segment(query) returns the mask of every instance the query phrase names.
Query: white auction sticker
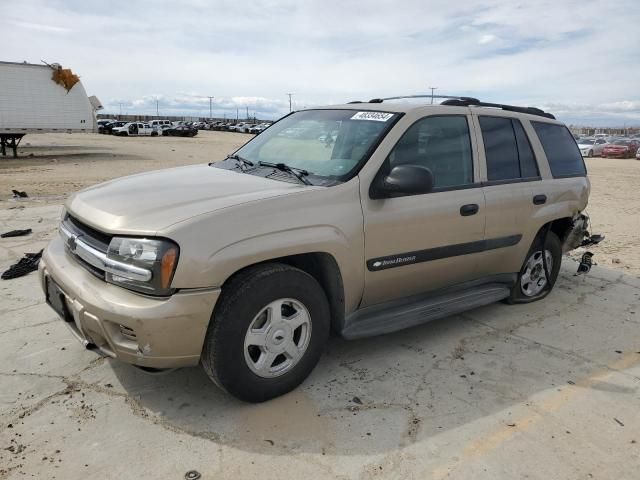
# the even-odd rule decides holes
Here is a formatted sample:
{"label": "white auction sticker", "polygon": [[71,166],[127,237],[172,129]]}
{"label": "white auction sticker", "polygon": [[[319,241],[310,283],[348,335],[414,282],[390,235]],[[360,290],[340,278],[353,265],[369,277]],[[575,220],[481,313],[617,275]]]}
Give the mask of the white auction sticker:
{"label": "white auction sticker", "polygon": [[385,122],[389,120],[389,119],[393,117],[392,113],[377,112],[367,111],[358,112],[351,117],[351,120],[364,120]]}

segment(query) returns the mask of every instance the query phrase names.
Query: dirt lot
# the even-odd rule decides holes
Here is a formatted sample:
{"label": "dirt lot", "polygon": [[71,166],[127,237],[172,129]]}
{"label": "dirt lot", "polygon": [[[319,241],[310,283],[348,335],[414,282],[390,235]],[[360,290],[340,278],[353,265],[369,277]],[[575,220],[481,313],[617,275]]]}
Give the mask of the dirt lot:
{"label": "dirt lot", "polygon": [[[290,394],[259,406],[240,403],[216,390],[198,367],[152,376],[84,350],[44,303],[35,275],[0,283],[0,478],[94,478],[179,479],[194,468],[206,479],[360,478],[429,479],[637,479],[640,468],[640,306],[640,161],[588,159],[592,188],[590,212],[596,231],[607,235],[606,243],[594,250],[599,264],[588,276],[574,277],[576,263],[566,260],[555,290],[544,302],[520,306],[496,304],[388,336],[350,342],[332,338],[319,365],[303,386]],[[33,236],[0,240],[0,266],[2,270],[25,253],[40,249],[54,233],[62,201],[73,191],[96,182],[138,171],[221,159],[249,137],[242,134],[203,132],[196,138],[118,138],[95,135],[27,135],[20,160],[0,159],[0,231],[33,227]],[[30,199],[10,200],[11,188],[28,191]]]}

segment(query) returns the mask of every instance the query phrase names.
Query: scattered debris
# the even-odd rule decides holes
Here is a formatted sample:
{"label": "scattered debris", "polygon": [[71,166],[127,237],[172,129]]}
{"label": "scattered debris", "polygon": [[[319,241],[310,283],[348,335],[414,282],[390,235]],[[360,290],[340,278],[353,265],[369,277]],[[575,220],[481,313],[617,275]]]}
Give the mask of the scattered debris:
{"label": "scattered debris", "polygon": [[28,234],[32,233],[32,229],[26,229],[22,230],[14,230],[0,234],[0,237],[3,238],[15,237],[28,235]]}
{"label": "scattered debris", "polygon": [[25,256],[15,264],[10,266],[9,269],[2,273],[1,278],[4,280],[18,278],[38,269],[38,266],[43,250],[36,253],[25,253]]}
{"label": "scattered debris", "polygon": [[622,261],[618,258],[613,258],[612,261],[612,263],[616,264],[620,264],[621,262]]}
{"label": "scattered debris", "polygon": [[358,404],[358,405],[362,405],[363,403],[359,397],[355,396],[354,396],[352,400],[352,402]]}
{"label": "scattered debris", "polygon": [[192,471],[188,471],[185,475],[185,479],[188,480],[197,480],[201,478],[201,474],[198,471],[194,470],[190,470]]}
{"label": "scattered debris", "polygon": [[580,275],[588,273],[590,271],[593,264],[592,258],[594,254],[588,251],[583,254],[579,265],[577,271],[575,275]]}
{"label": "scattered debris", "polygon": [[273,440],[267,439],[263,440],[268,443],[272,446],[274,446],[274,444]]}
{"label": "scattered debris", "polygon": [[615,350],[615,353],[620,354],[621,354],[624,352],[620,350]]}
{"label": "scattered debris", "polygon": [[28,198],[28,194],[24,191],[20,191],[13,189],[12,188],[13,198]]}
{"label": "scattered debris", "polygon": [[575,382],[571,380],[568,380],[567,383],[571,385],[575,385]]}
{"label": "scattered debris", "polygon": [[622,422],[618,419],[614,417],[615,418],[613,418],[615,422],[619,424],[620,426],[624,427],[624,423]]}
{"label": "scattered debris", "polygon": [[506,425],[509,427],[514,427],[517,425],[514,423],[510,423]]}

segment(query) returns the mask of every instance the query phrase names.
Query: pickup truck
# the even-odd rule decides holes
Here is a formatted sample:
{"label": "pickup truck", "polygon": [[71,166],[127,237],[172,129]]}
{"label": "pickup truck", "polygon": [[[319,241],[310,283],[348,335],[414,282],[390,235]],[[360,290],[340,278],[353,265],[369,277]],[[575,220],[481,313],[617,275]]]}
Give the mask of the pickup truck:
{"label": "pickup truck", "polygon": [[152,127],[145,123],[139,122],[128,122],[124,126],[115,128],[112,129],[112,134],[118,136],[158,136],[159,132],[158,128]]}

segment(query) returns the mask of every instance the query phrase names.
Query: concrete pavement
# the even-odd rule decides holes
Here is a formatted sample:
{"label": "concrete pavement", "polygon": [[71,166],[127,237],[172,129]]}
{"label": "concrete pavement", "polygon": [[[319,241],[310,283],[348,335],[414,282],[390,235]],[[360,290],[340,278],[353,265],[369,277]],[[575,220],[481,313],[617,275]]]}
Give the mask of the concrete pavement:
{"label": "concrete pavement", "polygon": [[[546,300],[530,305],[511,306],[496,304],[391,335],[352,342],[332,338],[320,363],[302,387],[281,398],[259,405],[246,405],[220,392],[198,367],[153,376],[84,350],[44,303],[35,274],[0,283],[0,479],[42,478],[73,479],[182,479],[188,470],[198,470],[204,479],[338,478],[443,479],[638,479],[640,465],[640,279],[595,266],[588,276],[575,277],[576,263],[566,258],[555,290]],[[0,229],[34,228],[33,236],[0,241],[0,266],[3,270],[25,253],[39,249],[54,233],[60,207],[16,202],[15,208],[0,210]]]}

